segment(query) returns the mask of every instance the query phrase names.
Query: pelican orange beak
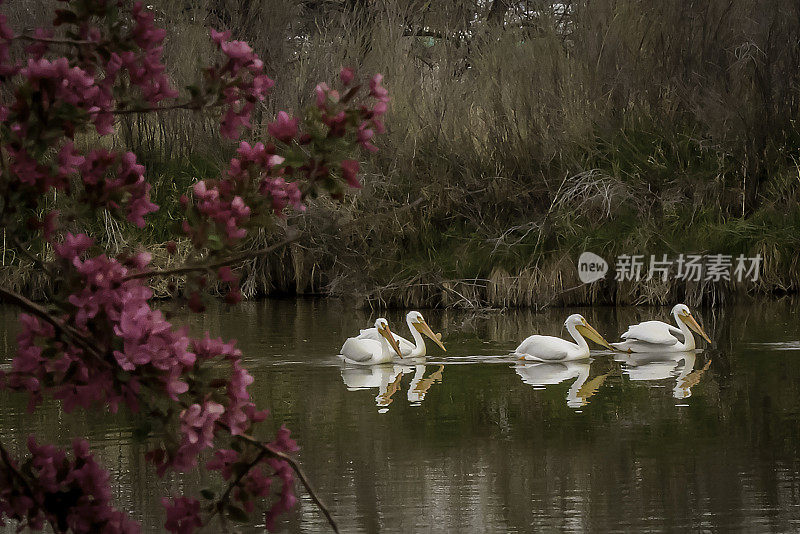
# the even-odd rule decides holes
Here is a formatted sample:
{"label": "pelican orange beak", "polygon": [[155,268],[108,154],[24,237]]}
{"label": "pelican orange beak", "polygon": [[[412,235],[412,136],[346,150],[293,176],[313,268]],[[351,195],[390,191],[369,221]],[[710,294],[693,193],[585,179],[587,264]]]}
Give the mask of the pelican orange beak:
{"label": "pelican orange beak", "polygon": [[681,315],[681,319],[686,323],[689,328],[704,338],[708,343],[712,343],[712,342],[708,335],[704,332],[703,328],[699,325],[693,316],[692,317],[691,313],[685,315]]}
{"label": "pelican orange beak", "polygon": [[589,323],[584,322],[584,324],[576,325],[576,330],[585,337],[598,344],[612,351],[616,351],[595,329],[588,324]]}
{"label": "pelican orange beak", "polygon": [[379,333],[387,340],[389,344],[392,348],[397,353],[400,358],[403,358],[403,356],[397,341],[388,326],[388,324],[378,329]]}
{"label": "pelican orange beak", "polygon": [[442,350],[446,352],[446,348],[440,340],[441,334],[435,334],[424,320],[425,319],[420,319],[413,323],[414,327],[421,333],[427,336],[439,346]]}

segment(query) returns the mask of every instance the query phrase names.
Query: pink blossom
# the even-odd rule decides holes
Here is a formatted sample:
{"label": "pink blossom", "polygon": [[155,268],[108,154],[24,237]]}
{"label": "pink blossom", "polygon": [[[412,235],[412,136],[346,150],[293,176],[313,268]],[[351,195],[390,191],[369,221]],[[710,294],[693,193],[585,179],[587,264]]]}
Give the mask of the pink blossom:
{"label": "pink blossom", "polygon": [[247,387],[255,381],[252,376],[243,368],[238,360],[232,363],[231,377],[229,382],[226,387],[227,395],[229,399],[229,405],[222,419],[230,428],[232,435],[237,435],[245,433],[249,428],[251,423],[247,413],[243,410],[247,406],[253,406]]}
{"label": "pink blossom", "polygon": [[97,149],[90,152],[79,167],[84,184],[86,199],[89,203],[114,209],[125,207],[127,219],[141,228],[145,226],[144,216],[158,210],[158,206],[150,201],[151,186],[145,179],[143,166],[137,163],[136,156],[131,152],[120,154],[111,153],[103,149]]}
{"label": "pink blossom", "polygon": [[54,249],[57,255],[64,259],[71,261],[76,259],[94,244],[94,240],[85,234],[81,233],[75,235],[71,233],[66,233],[63,243],[54,245]]}
{"label": "pink blossom", "polygon": [[206,465],[207,469],[220,471],[224,480],[230,479],[233,474],[233,464],[237,462],[240,456],[239,453],[234,450],[226,449],[218,449],[214,454],[212,460],[208,461]]}
{"label": "pink blossom", "polygon": [[225,31],[221,32],[216,30],[212,28],[210,31],[210,35],[213,41],[219,46],[221,46],[223,42],[229,40],[231,36],[231,31]]}
{"label": "pink blossom", "polygon": [[83,156],[79,154],[75,148],[73,143],[69,140],[60,150],[58,156],[58,171],[59,177],[65,179],[77,173],[79,166],[83,164],[85,160]]}
{"label": "pink blossom", "polygon": [[45,522],[60,526],[65,531],[80,533],[98,532],[128,534],[139,533],[140,526],[112,506],[108,473],[99,466],[90,453],[88,443],[82,440],[74,440],[72,450],[72,459],[63,451],[51,445],[41,445],[31,436],[28,440],[29,457],[25,463],[26,480],[24,485],[19,482],[18,478],[0,470],[0,474],[6,482],[0,489],[0,517],[5,516],[35,530],[41,530]]}
{"label": "pink blossom", "polygon": [[275,532],[275,526],[274,521],[277,516],[293,508],[296,503],[296,499],[293,488],[294,478],[294,473],[288,464],[284,461],[273,458],[271,458],[266,461],[274,470],[276,475],[283,483],[281,489],[279,498],[265,514],[265,520],[267,529],[271,532]]}
{"label": "pink blossom", "polygon": [[375,74],[371,79],[369,84],[370,86],[370,95],[380,101],[385,103],[389,101],[388,90],[381,85],[384,77],[380,74]]}
{"label": "pink blossom", "polygon": [[316,99],[316,104],[318,108],[323,109],[326,107],[327,96],[330,91],[329,87],[326,83],[322,82],[315,87]]}
{"label": "pink blossom", "polygon": [[250,117],[255,108],[254,103],[263,100],[274,83],[263,71],[263,63],[248,44],[242,41],[229,41],[230,33],[211,30],[212,39],[227,59],[226,63],[212,67],[208,71],[209,77],[219,81],[222,87],[220,94],[225,105],[220,125],[220,132],[225,138],[236,139],[241,128],[251,128]]}
{"label": "pink blossom", "polygon": [[302,194],[296,183],[288,183],[280,176],[275,178],[266,178],[262,180],[260,188],[261,195],[270,196],[273,210],[277,216],[281,216],[285,207],[291,205],[296,209],[300,211],[304,211],[305,207],[302,203]]}
{"label": "pink blossom", "polygon": [[354,76],[354,72],[352,68],[342,68],[340,71],[340,79],[343,85],[348,86],[353,80]]}
{"label": "pink blossom", "polygon": [[354,188],[361,188],[361,184],[357,176],[360,166],[358,161],[354,160],[342,160],[340,164],[342,171],[342,176],[349,185]]}
{"label": "pink blossom", "polygon": [[238,281],[238,277],[234,274],[229,266],[223,266],[218,271],[218,277],[222,282],[229,283],[234,283]]}
{"label": "pink blossom", "polygon": [[377,152],[378,148],[370,142],[374,135],[374,130],[361,126],[358,131],[357,138],[360,145],[366,149],[371,152]]}
{"label": "pink blossom", "polygon": [[225,55],[226,55],[231,59],[236,61],[247,62],[253,60],[255,57],[253,50],[245,41],[229,41],[220,43],[220,48]]}
{"label": "pink blossom", "polygon": [[132,12],[135,22],[134,26],[129,37],[139,46],[140,51],[127,51],[119,54],[120,61],[129,74],[132,83],[140,89],[144,98],[153,105],[167,99],[178,97],[178,92],[173,89],[165,73],[166,68],[161,61],[163,50],[163,41],[166,34],[165,30],[155,26],[153,13],[145,8],[143,2],[135,2]]}
{"label": "pink blossom", "polygon": [[170,532],[176,534],[191,534],[204,525],[200,517],[200,504],[197,499],[182,497],[178,497],[172,499],[162,498],[162,504],[165,508],[167,514],[167,518],[164,527]]}
{"label": "pink blossom", "polygon": [[290,143],[293,138],[297,135],[298,129],[299,119],[297,118],[292,119],[285,111],[279,111],[276,121],[268,125],[268,133],[277,139],[285,143]]}
{"label": "pink blossom", "polygon": [[275,448],[284,452],[290,453],[297,452],[299,449],[295,440],[290,437],[290,431],[283,424],[278,431],[276,439],[270,444]]}

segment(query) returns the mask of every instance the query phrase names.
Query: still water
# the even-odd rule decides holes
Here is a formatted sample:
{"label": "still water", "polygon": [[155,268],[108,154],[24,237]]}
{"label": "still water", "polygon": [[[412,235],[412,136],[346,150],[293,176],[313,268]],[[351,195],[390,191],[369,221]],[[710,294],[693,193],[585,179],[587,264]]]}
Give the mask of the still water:
{"label": "still water", "polygon": [[[237,338],[256,381],[251,389],[259,405],[272,410],[271,425],[287,424],[302,447],[298,457],[344,532],[729,531],[787,532],[800,530],[800,302],[785,301],[694,312],[714,341],[713,347],[689,357],[629,364],[599,350],[590,362],[561,365],[520,364],[503,357],[531,332],[567,336],[562,327],[565,315],[577,311],[611,341],[629,324],[652,318],[667,320],[669,308],[609,308],[481,313],[431,310],[423,313],[434,331],[442,332],[447,353],[429,343],[427,362],[367,369],[345,368],[336,355],[344,339],[373,323],[377,315],[353,310],[336,300],[251,301],[191,318],[194,329]],[[88,436],[112,477],[118,505],[141,521],[145,531],[159,532],[164,520],[158,497],[203,485],[204,473],[159,480],[142,459],[146,446],[137,442],[125,417],[81,412],[66,415],[55,402],[46,402],[35,414],[26,414],[24,397],[0,392],[0,432],[3,442],[19,450],[30,432],[65,445],[74,436]],[[304,494],[297,509],[280,524],[288,532],[324,531],[325,523]],[[15,334],[14,310],[0,307],[0,353],[9,357]],[[385,312],[396,333],[407,336],[403,312]]]}

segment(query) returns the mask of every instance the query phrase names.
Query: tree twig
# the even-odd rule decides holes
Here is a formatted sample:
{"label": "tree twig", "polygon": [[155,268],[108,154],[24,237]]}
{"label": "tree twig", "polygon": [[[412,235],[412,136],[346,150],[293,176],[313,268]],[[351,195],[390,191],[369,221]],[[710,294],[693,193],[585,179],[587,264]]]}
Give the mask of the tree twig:
{"label": "tree twig", "polygon": [[86,40],[63,39],[39,37],[22,34],[13,37],[14,40],[22,40],[32,42],[38,42],[50,44],[62,44],[79,46],[84,45],[98,45],[103,44],[102,42]]}
{"label": "tree twig", "polygon": [[302,233],[298,232],[297,233],[277,243],[266,248],[253,251],[246,251],[221,261],[206,264],[186,265],[170,269],[154,270],[143,271],[126,276],[123,281],[138,279],[161,277],[186,274],[194,272],[213,270],[243,262],[247,260],[259,257],[264,256],[297,240],[301,237]]}
{"label": "tree twig", "polygon": [[32,495],[33,493],[32,489],[26,478],[15,468],[8,452],[0,441],[0,457],[12,475],[21,481],[29,495]]}
{"label": "tree twig", "polygon": [[67,335],[75,345],[86,351],[91,355],[105,362],[99,349],[87,341],[84,336],[71,326],[60,321],[46,310],[45,308],[31,301],[23,296],[4,287],[0,286],[0,296],[4,300],[21,308],[44,320],[55,328],[55,330],[63,335]]}
{"label": "tree twig", "polygon": [[51,278],[56,279],[52,271],[47,263],[30,253],[25,246],[16,236],[12,236],[11,240],[22,255],[31,261],[36,265],[46,272]]}
{"label": "tree twig", "polygon": [[264,453],[282,460],[288,464],[296,474],[298,478],[313,501],[325,517],[333,531],[337,534],[339,533],[338,526],[332,515],[324,503],[320,500],[304,472],[296,461],[290,456],[285,453],[274,448],[267,444],[247,435],[237,435],[238,438],[260,449]]}
{"label": "tree twig", "polygon": [[[198,110],[203,106],[191,101],[178,103],[164,106],[152,106],[123,108],[118,108],[111,111],[112,114],[117,115],[139,114],[148,113],[157,113],[161,112],[181,109],[194,110]],[[98,113],[101,111],[97,111],[94,113]]]}

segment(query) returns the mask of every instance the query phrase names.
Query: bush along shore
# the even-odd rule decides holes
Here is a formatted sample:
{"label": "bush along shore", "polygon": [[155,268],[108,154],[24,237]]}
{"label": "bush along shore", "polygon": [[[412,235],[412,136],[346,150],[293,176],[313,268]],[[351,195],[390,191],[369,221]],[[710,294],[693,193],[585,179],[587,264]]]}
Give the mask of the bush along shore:
{"label": "bush along shore", "polygon": [[[237,4],[163,2],[158,16],[177,38],[164,49],[177,81],[206,52],[204,24],[233,28],[261,54],[283,91],[256,111],[252,122],[265,130],[278,109],[303,110],[308,79],[331,79],[341,65],[359,65],[362,71],[381,71],[392,94],[387,132],[377,143],[382,150],[366,165],[361,195],[311,200],[307,213],[294,214],[251,237],[253,249],[297,235],[296,240],[243,266],[243,291],[246,296],[313,294],[350,297],[363,306],[533,307],[609,303],[663,304],[684,301],[691,305],[723,303],[796,292],[800,286],[800,133],[797,128],[800,102],[800,34],[800,5],[780,0],[767,11],[751,0],[713,1],[700,6],[678,3],[628,4],[611,1],[559,4],[530,11],[512,9],[504,2],[439,2],[423,11],[403,2],[384,1],[379,14],[369,2],[294,3],[252,0],[246,10]],[[207,120],[189,113],[173,111],[145,117],[122,117],[113,144],[137,151],[151,176],[154,201],[162,207],[147,233],[106,218],[71,223],[104,230],[109,246],[155,245],[154,264],[166,267],[188,253],[188,243],[178,243],[178,254],[166,254],[166,239],[178,209],[169,202],[198,180],[217,175],[236,148],[221,140]],[[666,280],[648,277],[649,259],[685,255],[730,255],[734,270],[737,256],[761,257],[758,279],[681,279],[675,263]],[[3,234],[2,283],[37,298],[47,293],[43,279]],[[577,260],[587,250],[607,260],[609,272],[599,281],[584,285],[578,277]],[[625,255],[642,255],[645,263],[639,280],[615,280],[617,259]],[[20,27],[36,27],[36,9],[15,10],[10,0],[5,9]],[[181,295],[181,279],[159,281],[158,296]],[[92,145],[95,139],[76,139],[76,146]],[[53,197],[46,209],[57,208],[62,199]]]}

